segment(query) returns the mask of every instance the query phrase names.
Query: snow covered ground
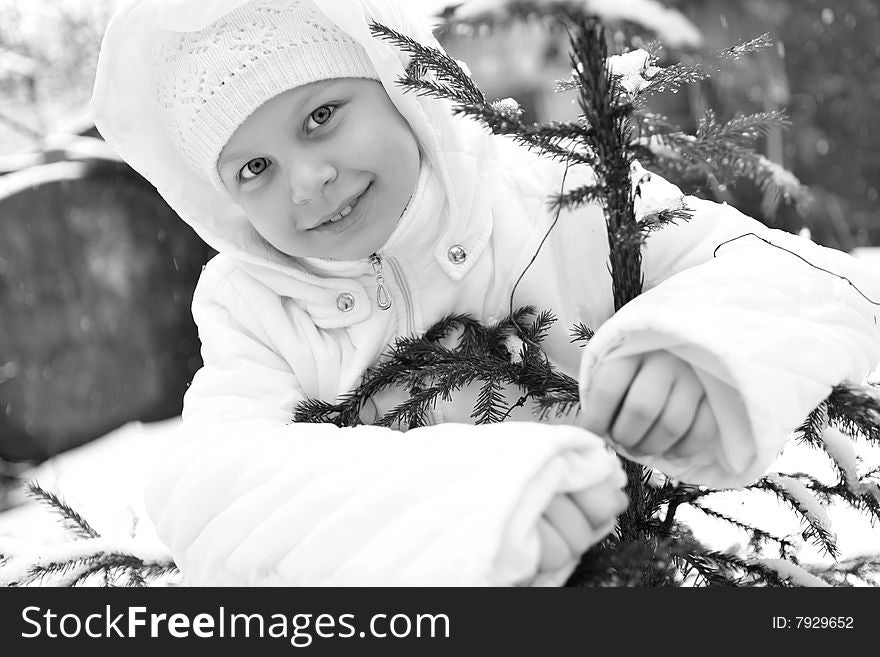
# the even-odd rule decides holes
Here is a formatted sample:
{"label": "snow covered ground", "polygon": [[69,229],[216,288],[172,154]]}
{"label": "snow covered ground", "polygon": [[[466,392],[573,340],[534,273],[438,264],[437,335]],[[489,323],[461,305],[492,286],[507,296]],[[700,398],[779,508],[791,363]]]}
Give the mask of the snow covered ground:
{"label": "snow covered ground", "polygon": [[[175,418],[160,422],[145,424],[137,422],[131,423],[83,446],[58,455],[24,474],[25,480],[38,482],[44,489],[56,493],[70,506],[81,514],[103,537],[120,539],[134,536],[147,542],[159,542],[143,506],[142,493],[147,476],[154,463],[165,451],[165,447],[181,419]],[[20,504],[0,514],[0,539],[11,538],[31,543],[50,545],[70,541],[69,537],[58,521],[58,517],[45,506],[29,498],[21,491],[17,497]]]}

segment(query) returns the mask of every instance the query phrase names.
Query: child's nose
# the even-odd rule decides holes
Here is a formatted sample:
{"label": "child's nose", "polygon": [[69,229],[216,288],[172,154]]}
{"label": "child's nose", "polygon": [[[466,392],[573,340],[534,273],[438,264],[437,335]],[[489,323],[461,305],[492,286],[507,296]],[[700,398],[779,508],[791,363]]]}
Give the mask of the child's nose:
{"label": "child's nose", "polygon": [[289,168],[289,181],[291,198],[294,204],[304,204],[322,197],[326,188],[336,177],[337,173],[335,168],[328,162],[311,160],[307,161],[300,160],[292,163]]}

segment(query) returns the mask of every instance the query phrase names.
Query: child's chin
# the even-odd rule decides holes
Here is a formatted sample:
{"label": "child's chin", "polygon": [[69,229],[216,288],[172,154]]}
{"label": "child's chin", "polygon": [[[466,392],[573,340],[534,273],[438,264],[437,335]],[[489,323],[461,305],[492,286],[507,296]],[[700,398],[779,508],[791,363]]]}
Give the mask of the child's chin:
{"label": "child's chin", "polygon": [[367,245],[363,245],[353,249],[335,250],[332,252],[323,252],[311,254],[305,257],[316,257],[327,260],[340,261],[355,261],[368,259],[382,247],[378,246],[373,248]]}

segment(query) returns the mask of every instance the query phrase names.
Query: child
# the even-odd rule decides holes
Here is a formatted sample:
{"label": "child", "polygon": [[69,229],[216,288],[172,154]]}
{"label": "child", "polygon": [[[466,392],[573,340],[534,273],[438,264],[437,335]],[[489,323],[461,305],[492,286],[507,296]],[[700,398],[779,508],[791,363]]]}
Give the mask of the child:
{"label": "child", "polygon": [[[204,363],[186,396],[181,437],[159,465],[146,494],[149,513],[189,582],[200,585],[480,585],[563,584],[582,552],[609,532],[625,504],[622,469],[605,445],[681,480],[715,486],[740,486],[760,477],[792,429],[842,380],[862,380],[880,358],[874,307],[844,281],[764,242],[757,235],[854,281],[867,296],[880,297],[878,286],[849,256],[764,227],[731,208],[689,197],[656,176],[641,187],[643,210],[686,202],[694,219],[652,235],[644,250],[644,293],[614,315],[604,219],[599,206],[564,214],[539,250],[552,219],[546,200],[563,181],[563,169],[451,113],[448,103],[403,93],[397,83],[408,57],[368,31],[372,19],[438,48],[430,32],[394,0],[136,0],[119,11],[104,37],[93,102],[97,125],[106,139],[219,254],[206,266],[194,295],[193,312],[200,330]],[[526,421],[474,426],[463,394],[433,410],[432,426],[411,430],[292,423],[292,411],[306,397],[332,401],[354,388],[397,336],[419,334],[448,313],[467,313],[488,324],[506,316],[515,281],[539,251],[515,292],[514,305],[553,309],[560,320],[543,344],[556,367],[580,379],[582,409],[571,425]],[[584,350],[571,344],[567,329],[578,321],[598,330]],[[406,397],[402,393],[379,395],[367,423]]]}

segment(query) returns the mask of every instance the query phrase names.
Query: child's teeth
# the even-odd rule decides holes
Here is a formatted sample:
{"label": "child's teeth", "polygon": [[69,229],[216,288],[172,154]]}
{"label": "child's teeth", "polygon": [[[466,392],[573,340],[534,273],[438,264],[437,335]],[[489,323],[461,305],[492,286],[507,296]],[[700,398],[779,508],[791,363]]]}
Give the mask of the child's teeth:
{"label": "child's teeth", "polygon": [[340,211],[337,215],[328,220],[328,223],[333,223],[337,222],[343,218],[348,216],[353,210],[353,209],[357,204],[359,198],[353,201],[347,206]]}
{"label": "child's teeth", "polygon": [[334,223],[349,215],[352,211],[353,205],[355,204],[351,204],[345,208],[338,214],[334,217],[329,220],[330,223]]}

